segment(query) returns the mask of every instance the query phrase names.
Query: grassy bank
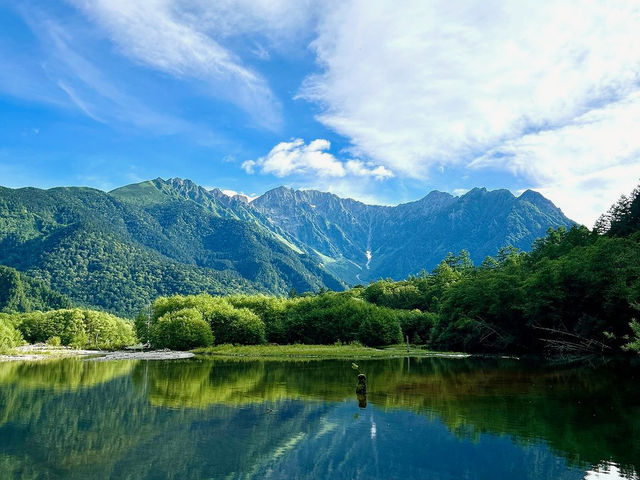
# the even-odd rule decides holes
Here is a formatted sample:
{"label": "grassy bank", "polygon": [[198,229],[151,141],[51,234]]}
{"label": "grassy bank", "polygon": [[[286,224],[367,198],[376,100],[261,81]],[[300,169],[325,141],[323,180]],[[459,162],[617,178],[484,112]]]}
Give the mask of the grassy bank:
{"label": "grassy bank", "polygon": [[286,345],[244,345],[236,346],[228,344],[194,350],[194,353],[211,356],[273,358],[316,358],[339,359],[379,358],[418,357],[449,356],[466,356],[465,354],[450,352],[438,352],[415,348],[410,348],[408,352],[406,345],[395,345],[378,349],[355,344],[343,345],[306,345],[302,344]]}

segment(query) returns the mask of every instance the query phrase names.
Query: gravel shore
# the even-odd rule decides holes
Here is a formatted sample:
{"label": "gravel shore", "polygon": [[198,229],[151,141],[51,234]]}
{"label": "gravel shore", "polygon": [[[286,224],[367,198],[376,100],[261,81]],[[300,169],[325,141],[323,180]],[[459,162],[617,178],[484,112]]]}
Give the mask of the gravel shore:
{"label": "gravel shore", "polygon": [[130,350],[109,352],[96,350],[85,350],[73,349],[69,347],[56,347],[44,344],[23,345],[16,348],[9,355],[0,355],[0,362],[11,361],[38,361],[50,359],[67,358],[82,358],[93,361],[130,360],[162,360],[183,359],[195,357],[193,353],[188,352],[165,350],[146,351],[140,350]]}

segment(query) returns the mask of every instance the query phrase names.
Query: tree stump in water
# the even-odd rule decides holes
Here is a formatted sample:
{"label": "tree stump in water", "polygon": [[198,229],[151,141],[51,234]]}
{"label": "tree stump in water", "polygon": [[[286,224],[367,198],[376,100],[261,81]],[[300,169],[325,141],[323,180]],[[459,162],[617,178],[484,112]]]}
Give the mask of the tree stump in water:
{"label": "tree stump in water", "polygon": [[366,395],[367,391],[366,376],[366,375],[362,374],[362,373],[358,375],[358,383],[356,389],[356,394],[361,395]]}

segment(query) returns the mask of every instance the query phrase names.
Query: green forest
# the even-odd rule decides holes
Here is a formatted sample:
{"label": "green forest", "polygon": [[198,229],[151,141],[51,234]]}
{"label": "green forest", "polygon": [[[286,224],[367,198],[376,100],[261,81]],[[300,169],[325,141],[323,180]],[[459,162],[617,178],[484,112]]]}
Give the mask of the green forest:
{"label": "green forest", "polygon": [[[64,345],[105,348],[117,348],[140,341],[154,348],[190,349],[218,344],[332,344],[358,342],[367,346],[379,347],[406,341],[432,350],[499,353],[565,355],[575,357],[596,354],[614,354],[626,351],[640,352],[640,323],[636,320],[640,307],[640,187],[628,197],[624,196],[601,217],[592,231],[582,226],[552,228],[527,253],[506,246],[476,267],[466,251],[447,255],[431,273],[425,272],[402,281],[380,280],[365,286],[360,285],[343,292],[327,291],[298,294],[292,290],[287,298],[260,294],[216,296],[207,294],[163,296],[157,298],[135,318],[135,336],[132,322],[99,312],[69,308],[69,300],[12,269],[0,269],[0,301],[5,313],[0,319],[0,348],[9,348],[23,342],[60,342]],[[46,306],[58,309],[45,313],[37,312]]]}
{"label": "green forest", "polygon": [[174,324],[189,325],[185,332],[205,331],[203,325],[209,325],[213,336],[189,333],[190,347],[221,343],[289,343],[328,344],[339,342],[359,342],[368,346],[381,346],[401,342],[408,337],[411,343],[432,349],[472,352],[504,352],[579,356],[593,353],[610,354],[626,350],[640,351],[640,325],[635,319],[640,308],[640,188],[629,197],[624,196],[599,219],[593,231],[581,226],[550,229],[545,237],[536,241],[531,252],[525,253],[511,247],[502,248],[495,257],[487,257],[481,265],[474,266],[466,251],[449,255],[430,273],[423,273],[400,282],[381,280],[365,286],[357,286],[345,292],[326,292],[298,295],[293,291],[288,298],[238,295],[219,298],[206,295],[162,297],[153,302],[149,311],[141,313],[136,322],[139,338],[156,346],[165,346],[166,331]]}

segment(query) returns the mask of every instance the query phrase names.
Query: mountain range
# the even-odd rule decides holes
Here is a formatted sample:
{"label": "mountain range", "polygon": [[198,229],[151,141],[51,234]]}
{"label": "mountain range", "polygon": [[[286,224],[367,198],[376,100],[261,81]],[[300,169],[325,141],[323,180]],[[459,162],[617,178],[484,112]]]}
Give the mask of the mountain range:
{"label": "mountain range", "polygon": [[44,190],[33,188],[12,189],[0,187],[0,264],[8,266],[80,304],[100,307],[121,315],[132,315],[158,295],[207,292],[221,294],[240,292],[286,294],[292,289],[301,292],[327,288],[335,290],[381,278],[401,279],[435,267],[447,253],[467,249],[473,262],[480,262],[488,255],[494,255],[501,246],[511,245],[525,250],[549,228],[574,224],[551,201],[530,189],[516,197],[510,191],[476,188],[459,197],[434,190],[419,201],[393,206],[377,206],[323,192],[279,187],[251,200],[242,195],[229,195],[218,189],[209,190],[188,180],[158,178],[105,192],[85,187],[63,187]]}

